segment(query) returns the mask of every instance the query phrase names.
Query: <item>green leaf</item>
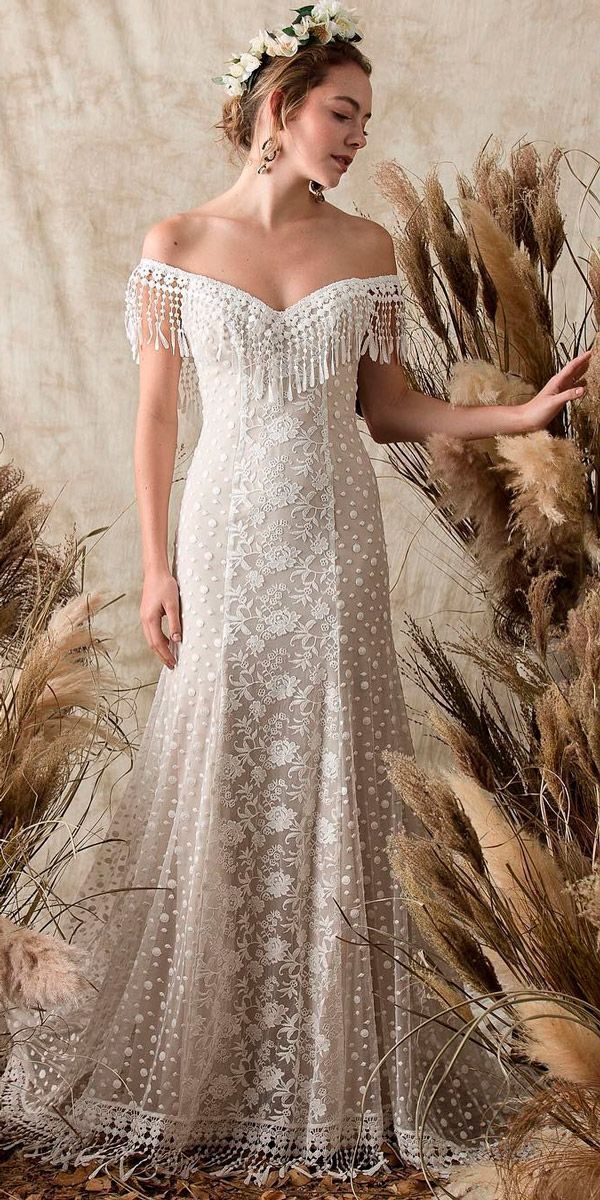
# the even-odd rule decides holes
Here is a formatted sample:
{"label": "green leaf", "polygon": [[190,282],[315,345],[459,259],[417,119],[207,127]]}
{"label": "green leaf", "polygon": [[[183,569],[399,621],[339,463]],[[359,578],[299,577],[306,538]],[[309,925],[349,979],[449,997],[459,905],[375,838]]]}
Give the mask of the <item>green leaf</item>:
{"label": "green leaf", "polygon": [[293,26],[289,26],[289,27],[284,28],[283,27],[282,32],[290,36],[296,36],[296,31]]}

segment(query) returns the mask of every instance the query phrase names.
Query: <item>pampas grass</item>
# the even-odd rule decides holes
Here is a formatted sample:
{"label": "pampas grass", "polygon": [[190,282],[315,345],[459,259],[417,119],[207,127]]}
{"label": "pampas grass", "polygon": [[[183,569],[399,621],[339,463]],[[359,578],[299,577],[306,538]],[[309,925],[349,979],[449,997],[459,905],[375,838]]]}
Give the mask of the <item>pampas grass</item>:
{"label": "pampas grass", "polygon": [[[425,496],[448,537],[471,554],[475,585],[487,603],[491,632],[485,636],[465,628],[445,643],[407,617],[408,647],[400,663],[430,701],[430,726],[452,754],[453,766],[437,776],[395,751],[383,756],[390,781],[415,815],[415,832],[390,839],[387,852],[412,914],[430,948],[429,979],[466,987],[474,1016],[466,1031],[496,1053],[514,1087],[507,1138],[497,1148],[503,1200],[575,1200],[600,1193],[600,698],[600,250],[589,246],[588,261],[570,245],[570,222],[559,205],[560,173],[564,167],[578,180],[569,151],[555,146],[543,160],[533,143],[517,146],[506,156],[500,143],[491,139],[476,158],[471,175],[457,173],[455,202],[448,197],[435,170],[420,184],[397,163],[381,164],[375,180],[398,215],[397,258],[406,280],[407,376],[411,388],[433,392],[455,406],[526,403],[563,365],[587,346],[592,347],[585,397],[565,408],[542,432],[466,442],[437,434],[424,446],[402,444],[386,448],[393,467]],[[569,294],[567,273],[576,270],[577,317],[556,308],[553,296]],[[480,673],[480,687],[471,688],[458,664],[462,658]]]}
{"label": "pampas grass", "polygon": [[0,916],[0,1005],[29,1010],[39,1008],[57,1013],[73,1011],[88,993],[85,971],[89,961],[87,951],[55,938],[19,926]]}
{"label": "pampas grass", "polygon": [[[68,944],[61,934],[61,914],[68,909],[57,893],[58,882],[78,851],[85,850],[91,837],[97,845],[97,831],[85,828],[90,799],[77,821],[70,815],[81,787],[91,785],[91,799],[112,761],[131,749],[120,719],[121,696],[111,659],[111,641],[97,625],[111,600],[100,590],[82,591],[76,577],[83,570],[86,539],[69,538],[61,549],[52,548],[41,539],[49,509],[38,491],[25,485],[23,473],[12,466],[0,468],[0,699],[2,710],[0,735],[0,1009],[33,1009],[66,1012],[79,1005],[89,985],[85,977],[88,953]],[[11,1040],[4,1024],[0,1048],[4,1054]],[[64,829],[64,844],[53,850],[51,842]],[[36,865],[43,850],[45,858],[43,869]],[[38,925],[53,927],[52,937]]]}
{"label": "pampas grass", "polygon": [[[390,751],[384,756],[389,777],[400,795],[414,808],[429,837],[392,835],[388,849],[391,864],[433,954],[439,955],[462,980],[488,998],[493,992],[504,993],[503,1017],[510,1017],[519,1049],[530,1065],[520,1080],[530,1095],[502,1145],[500,1159],[506,1198],[519,1195],[520,1182],[544,1175],[543,1160],[529,1152],[526,1169],[520,1162],[529,1137],[537,1128],[540,1112],[553,1119],[556,1129],[569,1132],[573,1168],[597,1126],[588,1126],[590,1089],[600,1095],[600,980],[597,973],[598,925],[588,917],[599,912],[597,881],[572,879],[587,868],[583,856],[566,852],[555,839],[545,844],[536,833],[525,831],[472,776],[446,770],[443,780],[418,767],[405,755]],[[496,1053],[513,1073],[519,1069],[501,1025],[499,1030],[482,1015],[473,1022],[473,1030],[485,1028],[484,1040],[496,1043]],[[587,1174],[599,1168],[595,1155],[586,1160]]]}
{"label": "pampas grass", "polygon": [[557,569],[552,625],[559,626],[585,586],[586,573],[600,571],[600,342],[597,337],[600,306],[599,252],[591,248],[587,277],[577,268],[591,299],[579,323],[554,313],[554,280],[568,248],[570,265],[576,262],[558,200],[561,168],[570,166],[570,152],[555,146],[544,160],[531,142],[512,149],[506,165],[501,143],[491,139],[476,157],[471,178],[458,172],[456,206],[445,194],[436,171],[431,171],[420,187],[396,161],[380,164],[374,180],[395,210],[400,229],[395,239],[399,269],[406,279],[407,360],[404,364],[410,387],[437,394],[452,404],[523,403],[542,388],[557,370],[587,345],[593,348],[584,398],[556,417],[547,430],[537,434],[464,442],[434,434],[425,446],[402,445],[386,447],[391,464],[431,502],[433,515],[455,541],[468,549],[479,569],[478,583],[489,606],[495,627],[516,642],[529,634],[525,597],[532,581]]}

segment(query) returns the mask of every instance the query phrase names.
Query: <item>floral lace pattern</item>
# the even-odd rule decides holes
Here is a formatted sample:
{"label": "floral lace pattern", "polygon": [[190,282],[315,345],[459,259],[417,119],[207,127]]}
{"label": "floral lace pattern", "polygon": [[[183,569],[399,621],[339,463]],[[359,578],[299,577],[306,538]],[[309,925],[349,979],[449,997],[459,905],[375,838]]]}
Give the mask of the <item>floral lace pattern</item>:
{"label": "floral lace pattern", "polygon": [[[419,1160],[413,1130],[419,1088],[448,1031],[434,1024],[407,1036],[433,1008],[403,965],[392,940],[414,952],[420,945],[388,865],[386,839],[411,821],[386,778],[381,750],[412,748],[391,630],[388,569],[376,477],[354,420],[358,359],[366,351],[385,360],[401,345],[401,299],[396,276],[336,281],[280,312],[232,286],[142,259],[126,286],[126,321],[134,353],[147,328],[157,351],[179,352],[193,367],[191,400],[202,400],[202,426],[182,495],[173,562],[180,589],[183,637],[174,671],[162,670],[130,784],[85,883],[89,920],[65,931],[89,947],[91,996],[77,1014],[49,1015],[41,1028],[25,1013],[12,1015],[22,1032],[0,1087],[4,1137],[60,1165],[98,1159],[124,1166],[131,1155],[185,1174],[199,1166],[222,1173],[245,1168],[247,1181],[263,1182],[270,1166],[301,1164],[347,1178],[354,1158],[354,1170],[385,1170],[381,1139],[393,1140],[410,1161]],[[482,1085],[478,1055],[464,1055],[431,1110],[426,1152],[437,1167],[477,1153],[496,1085],[489,1070]]]}

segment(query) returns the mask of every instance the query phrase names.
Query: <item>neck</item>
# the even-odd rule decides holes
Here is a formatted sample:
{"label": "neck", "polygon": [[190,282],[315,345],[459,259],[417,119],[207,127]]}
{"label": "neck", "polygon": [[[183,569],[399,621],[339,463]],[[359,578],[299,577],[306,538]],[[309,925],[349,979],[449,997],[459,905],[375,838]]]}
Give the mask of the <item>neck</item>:
{"label": "neck", "polygon": [[299,221],[314,219],[319,216],[319,209],[325,209],[325,204],[319,204],[309,191],[309,180],[287,161],[281,149],[269,166],[269,170],[259,175],[257,171],[261,156],[260,147],[253,148],[237,180],[226,194],[232,207],[232,215],[258,226],[266,232],[278,230]]}

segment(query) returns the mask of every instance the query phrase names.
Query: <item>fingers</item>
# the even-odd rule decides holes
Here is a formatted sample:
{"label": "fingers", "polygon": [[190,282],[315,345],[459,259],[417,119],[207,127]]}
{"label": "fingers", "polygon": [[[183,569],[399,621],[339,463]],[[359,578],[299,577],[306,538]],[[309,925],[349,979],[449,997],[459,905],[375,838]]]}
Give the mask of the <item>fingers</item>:
{"label": "fingers", "polygon": [[566,382],[569,383],[578,379],[583,375],[589,364],[592,351],[588,350],[580,354],[565,365],[552,379],[552,383],[557,386],[556,390],[560,390],[560,386]]}
{"label": "fingers", "polygon": [[149,646],[157,655],[166,666],[173,669],[175,665],[175,661],[169,649],[169,643],[162,630],[160,617],[159,616],[142,621],[144,633]]}
{"label": "fingers", "polygon": [[166,614],[168,622],[171,640],[181,642],[181,624],[180,620],[179,607],[172,604],[166,603]]}
{"label": "fingers", "polygon": [[552,394],[552,401],[555,411],[558,412],[568,401],[575,401],[581,398],[585,391],[585,388],[579,387],[574,387],[569,389]]}

